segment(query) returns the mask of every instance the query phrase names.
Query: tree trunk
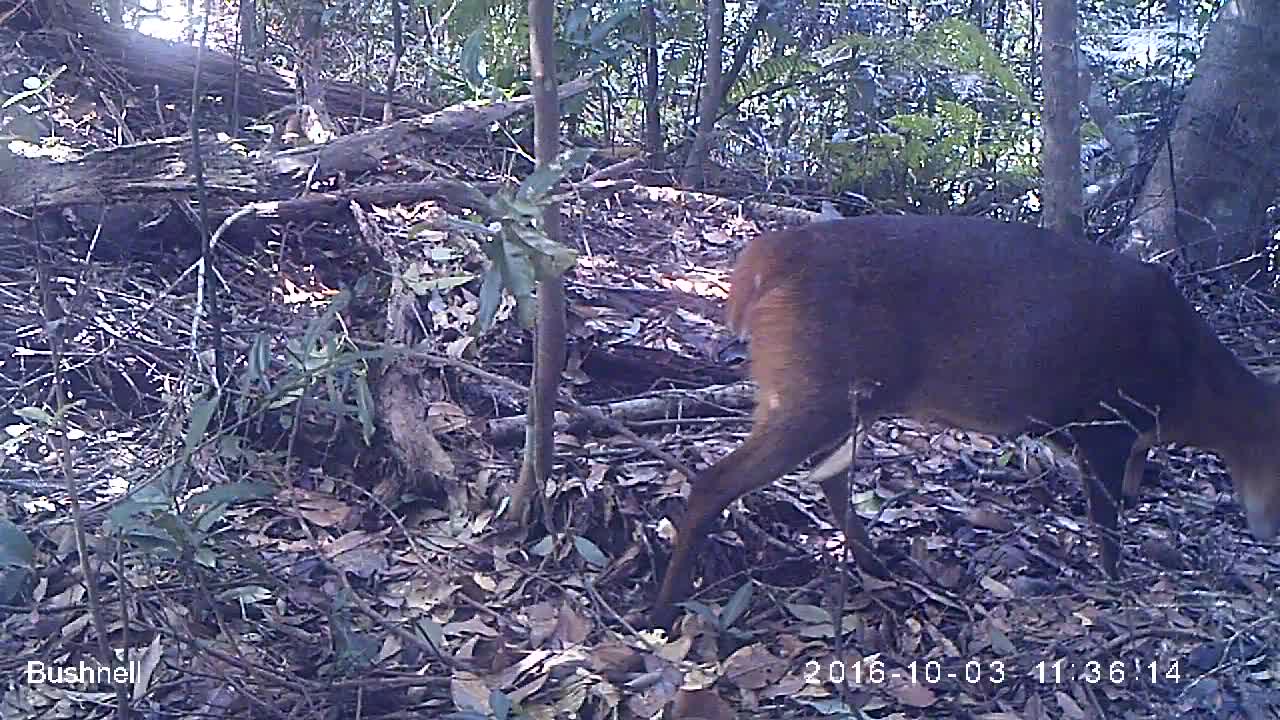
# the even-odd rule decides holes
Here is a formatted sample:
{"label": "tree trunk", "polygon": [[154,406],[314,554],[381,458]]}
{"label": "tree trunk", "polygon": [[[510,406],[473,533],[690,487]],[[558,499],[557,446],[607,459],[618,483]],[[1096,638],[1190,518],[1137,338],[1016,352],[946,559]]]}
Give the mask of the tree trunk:
{"label": "tree trunk", "polygon": [[[519,481],[512,495],[510,508],[512,516],[526,525],[531,521],[535,506],[533,498],[543,498],[542,487],[552,468],[554,445],[554,412],[561,372],[565,361],[566,311],[563,279],[558,275],[538,278],[534,358],[524,454]],[[528,7],[530,30],[530,61],[535,123],[535,156],[540,169],[556,160],[559,148],[559,109],[554,52],[554,0],[529,0]],[[543,228],[550,241],[560,242],[559,204],[552,202],[543,211]]]}
{"label": "tree trunk", "polygon": [[716,106],[718,111],[723,105],[732,86],[739,79],[757,39],[773,9],[771,0],[761,0],[743,37],[735,51],[733,60],[728,71],[721,79]]}
{"label": "tree trunk", "polygon": [[724,0],[707,0],[706,11],[706,40],[704,81],[695,136],[686,161],[682,177],[683,185],[694,188],[703,185],[705,165],[709,152],[709,140],[713,130],[719,105],[721,83],[724,21]]}
{"label": "tree trunk", "polygon": [[996,0],[994,32],[994,45],[997,53],[1003,55],[1005,48],[1005,43],[1007,23],[1007,15],[1006,0]]}
{"label": "tree trunk", "polygon": [[1193,263],[1206,268],[1231,263],[1241,277],[1249,278],[1259,269],[1267,206],[1272,200],[1280,178],[1280,94],[1276,90],[1276,79],[1280,74],[1280,53],[1275,50],[1280,32],[1280,15],[1273,0],[1229,0],[1222,8],[1210,32],[1166,146],[1159,152],[1135,206],[1127,250],[1150,257],[1164,250],[1176,250]]}
{"label": "tree trunk", "polygon": [[383,123],[392,123],[395,119],[394,104],[395,89],[398,82],[399,67],[404,51],[404,27],[400,0],[391,0],[392,20],[393,50],[387,77],[386,99],[384,103],[382,119]]}
{"label": "tree trunk", "polygon": [[256,0],[243,0],[239,3],[238,18],[240,33],[240,45],[245,57],[255,58],[260,56],[259,52],[262,46],[262,39],[259,31]]}
{"label": "tree trunk", "polygon": [[324,4],[316,0],[309,0],[304,4],[299,23],[299,34],[302,47],[299,56],[299,78],[302,90],[299,110],[295,116],[299,121],[301,132],[308,142],[316,144],[326,143],[338,136],[337,125],[327,109],[326,86],[322,79],[325,53],[324,14]]}
{"label": "tree trunk", "polygon": [[659,105],[659,59],[657,41],[656,0],[646,0],[643,9],[643,25],[645,52],[645,97],[644,120],[645,143],[650,169],[661,170],[665,167],[665,152]]}
{"label": "tree trunk", "polygon": [[1088,110],[1090,117],[1099,128],[1125,172],[1131,171],[1139,162],[1139,138],[1132,130],[1120,122],[1110,105],[1103,79],[1095,78],[1087,63],[1081,58],[1079,70],[1079,93]]}
{"label": "tree trunk", "polygon": [[1042,185],[1043,205],[1042,224],[1070,237],[1083,237],[1081,155],[1079,132],[1080,118],[1079,86],[1075,52],[1077,15],[1076,0],[1044,0],[1042,43],[1043,51],[1042,78],[1044,109],[1042,118],[1043,140]]}

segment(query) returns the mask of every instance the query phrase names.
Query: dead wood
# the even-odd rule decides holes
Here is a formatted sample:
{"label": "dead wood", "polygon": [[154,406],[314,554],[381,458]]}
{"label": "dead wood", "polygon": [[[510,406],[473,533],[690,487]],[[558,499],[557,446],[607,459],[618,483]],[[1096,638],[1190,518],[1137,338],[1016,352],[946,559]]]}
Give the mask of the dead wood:
{"label": "dead wood", "polygon": [[[37,0],[25,4],[22,26],[35,31],[24,37],[22,44],[24,51],[58,58],[79,64],[88,56],[122,74],[125,80],[136,88],[159,87],[163,95],[189,96],[195,73],[197,48],[150,37],[130,29],[110,25],[86,3],[61,0]],[[297,101],[296,79],[292,73],[264,63],[256,65],[241,64],[239,110],[246,116],[261,116]],[[330,110],[340,115],[380,118],[384,94],[363,90],[355,84],[331,81],[325,84],[325,98]],[[201,90],[211,96],[230,97],[235,92],[236,58],[221,52],[205,50],[201,59]],[[426,111],[425,107],[416,103],[398,102],[404,113]]]}
{"label": "dead wood", "polygon": [[[105,204],[149,199],[170,194],[195,192],[195,177],[190,171],[190,139],[183,137],[174,137],[92,151],[79,159],[61,163],[10,155],[3,164],[13,164],[0,175],[0,206],[12,208],[31,208],[35,202],[41,209],[81,204]],[[242,199],[253,196],[260,187],[252,164],[232,143],[210,138],[202,146],[206,185],[213,194]]]}
{"label": "dead wood", "polygon": [[257,215],[264,218],[289,222],[327,220],[347,215],[352,201],[363,205],[382,205],[411,204],[428,200],[442,201],[456,207],[485,213],[489,207],[486,195],[499,189],[497,183],[470,184],[459,181],[443,180],[428,180],[417,183],[400,183],[354,188],[344,191],[309,194],[295,199],[260,203]]}
{"label": "dead wood", "polygon": [[[612,383],[625,382],[629,387],[647,389],[662,383],[678,386],[700,386],[708,383],[731,384],[741,379],[742,372],[722,363],[705,361],[668,350],[620,344],[603,347],[595,347],[584,354],[581,368],[595,380]],[[661,291],[655,294],[671,296],[671,291]],[[675,302],[668,298],[654,303]]]}
{"label": "dead wood", "polygon": [[[210,136],[203,142],[206,186],[212,196],[239,201],[254,197],[265,184],[263,176],[278,173],[290,174],[304,169],[314,178],[342,171],[355,172],[372,169],[391,159],[394,155],[446,137],[487,127],[491,123],[531,109],[531,98],[524,96],[504,102],[481,105],[469,101],[422,118],[404,120],[340,138],[329,144],[294,149],[257,163],[232,142]],[[140,201],[156,195],[193,192],[196,180],[190,170],[190,139],[174,137],[90,152],[80,159],[59,163],[5,154],[6,171],[0,174],[0,206],[12,208],[54,208],[69,205]],[[345,211],[350,200],[371,204],[411,203],[427,199],[441,199],[475,211],[487,207],[483,192],[456,181],[429,181],[358,188],[344,193],[311,195],[262,208],[260,216],[294,220],[317,219]],[[562,86],[562,98],[589,88],[586,78]],[[588,192],[617,191],[621,186],[593,186],[583,189]],[[312,162],[320,165],[311,173]]]}
{"label": "dead wood", "polygon": [[[503,102],[474,101],[461,103],[422,117],[402,120],[338,138],[329,143],[286,150],[275,155],[271,162],[272,172],[282,175],[308,173],[315,179],[331,177],[340,172],[359,173],[378,169],[394,155],[461,133],[479,130],[516,114],[532,110],[533,102],[532,96],[527,95]],[[581,78],[559,86],[559,96],[561,101],[587,90],[591,85],[591,78]]]}
{"label": "dead wood", "polygon": [[[737,383],[690,390],[676,390],[590,407],[594,412],[586,416],[595,430],[600,416],[617,421],[632,421],[685,418],[723,415],[726,408],[742,409],[751,407],[754,395],[750,383]],[[487,426],[490,439],[495,445],[511,445],[523,437],[526,420],[524,414],[490,420]],[[569,417],[557,415],[556,432],[562,432],[570,428]],[[601,425],[600,430],[609,429]]]}
{"label": "dead wood", "polygon": [[[433,383],[425,375],[427,364],[412,356],[396,355],[372,379],[374,404],[373,413],[386,433],[386,444],[398,461],[398,466],[405,485],[412,488],[430,487],[442,490],[452,512],[466,513],[466,487],[459,481],[453,461],[438,440],[427,421]],[[416,312],[417,298],[413,290],[402,281],[411,261],[401,254],[397,245],[357,204],[351,208],[360,236],[392,280],[386,307],[386,338],[389,343],[401,346],[416,345],[423,337],[421,321]]]}
{"label": "dead wood", "polygon": [[694,209],[707,210],[718,207],[720,212],[726,212],[730,209],[746,214],[790,225],[806,224],[814,221],[820,217],[820,213],[799,208],[780,206],[756,202],[742,202],[711,194],[660,186],[637,186],[630,191],[637,197],[650,202],[680,204]]}

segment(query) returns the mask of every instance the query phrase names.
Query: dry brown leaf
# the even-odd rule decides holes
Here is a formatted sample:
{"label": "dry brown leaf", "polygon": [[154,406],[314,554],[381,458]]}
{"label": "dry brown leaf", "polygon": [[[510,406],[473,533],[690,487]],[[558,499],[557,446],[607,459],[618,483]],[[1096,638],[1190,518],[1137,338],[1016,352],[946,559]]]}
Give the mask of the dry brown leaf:
{"label": "dry brown leaf", "polygon": [[668,690],[661,688],[651,687],[640,693],[628,693],[625,704],[635,718],[652,718],[657,716],[667,704],[672,701],[677,690],[673,687]]}
{"label": "dry brown leaf", "polygon": [[713,227],[703,231],[703,239],[708,243],[714,246],[726,246],[732,244],[732,237],[724,231],[718,228]]}
{"label": "dry brown leaf", "polygon": [[699,690],[686,690],[682,689],[678,691],[670,714],[671,720],[733,720],[736,716],[731,706],[722,699],[713,687]]}
{"label": "dry brown leaf", "polygon": [[1073,720],[1085,720],[1086,714],[1079,704],[1066,693],[1062,691],[1055,691],[1055,697],[1061,710],[1063,711],[1064,717]]}
{"label": "dry brown leaf", "polygon": [[376,662],[381,663],[395,657],[403,648],[402,642],[398,636],[389,635],[384,638],[376,658]]}
{"label": "dry brown leaf", "polygon": [[483,679],[471,673],[459,671],[451,678],[450,687],[451,697],[457,710],[465,712],[470,711],[488,715],[490,710],[489,701],[490,689]]}
{"label": "dry brown leaf", "polygon": [[353,507],[334,497],[294,487],[283,490],[276,496],[283,506],[296,508],[299,514],[310,523],[323,527],[337,527],[347,522],[355,511]]}
{"label": "dry brown leaf", "polygon": [[1016,654],[1017,650],[1015,646],[1004,632],[997,628],[991,627],[988,634],[992,650],[998,654],[1004,656],[1011,656]]}
{"label": "dry brown leaf", "polygon": [[540,648],[545,642],[555,632],[558,614],[554,606],[546,602],[541,602],[526,608],[525,613],[528,619],[527,623],[530,633],[529,645],[533,648]]}
{"label": "dry brown leaf", "polygon": [[684,659],[687,655],[694,641],[692,634],[686,634],[673,641],[667,643],[659,647],[656,654],[663,659],[670,662],[678,662]]}
{"label": "dry brown leaf", "polygon": [[732,654],[723,663],[723,678],[740,688],[759,690],[773,683],[785,673],[787,666],[786,662],[775,656],[760,644],[744,646]]}
{"label": "dry brown leaf", "polygon": [[531,696],[544,686],[550,675],[546,673],[541,673],[536,675],[527,683],[509,692],[508,696],[514,704],[522,704],[527,698]]}
{"label": "dry brown leaf", "polygon": [[162,657],[162,647],[161,643],[164,633],[157,633],[149,644],[138,664],[136,676],[132,690],[132,696],[135,701],[143,697],[150,688],[154,673]]}
{"label": "dry brown leaf", "polygon": [[642,666],[641,656],[638,651],[624,643],[614,640],[609,640],[588,650],[590,668],[602,674],[633,672],[639,671]]}
{"label": "dry brown leaf", "polygon": [[1011,589],[1006,585],[988,576],[983,576],[978,583],[998,598],[1006,600],[1013,598],[1015,595]]}
{"label": "dry brown leaf", "polygon": [[457,431],[466,428],[471,420],[465,410],[453,403],[442,401],[429,403],[427,417],[428,425],[433,432],[440,433]]}
{"label": "dry brown leaf", "polygon": [[[813,651],[815,646],[812,642],[803,640],[794,634],[789,633],[786,633],[775,636],[774,641],[775,648],[781,656],[788,658],[793,658],[803,653],[808,653]],[[820,649],[825,649],[826,645],[822,645]]]}
{"label": "dry brown leaf", "polygon": [[1043,706],[1043,703],[1038,693],[1032,693],[1029,697],[1023,709],[1023,715],[1026,720],[1042,720],[1046,717]]}
{"label": "dry brown leaf", "polygon": [[892,685],[889,689],[890,694],[902,704],[918,708],[925,708],[930,707],[937,702],[937,695],[926,685],[908,682]]}
{"label": "dry brown leaf", "polygon": [[975,508],[966,513],[965,520],[972,526],[1003,533],[1014,531],[1015,524],[1004,515],[986,508]]}
{"label": "dry brown leaf", "polygon": [[414,575],[405,580],[389,584],[383,597],[384,603],[398,607],[423,611],[432,609],[453,598],[458,586],[441,577],[426,578]]}
{"label": "dry brown leaf", "polygon": [[442,629],[445,635],[460,636],[472,636],[489,638],[498,636],[498,632],[483,619],[479,616],[475,616],[467,620],[445,624]]}
{"label": "dry brown leaf", "polygon": [[513,686],[516,682],[518,677],[535,668],[539,669],[538,675],[544,676],[548,674],[538,667],[552,655],[551,651],[539,649],[524,653],[520,659],[492,677],[493,682],[497,687],[504,688]]}
{"label": "dry brown leaf", "polygon": [[373,534],[362,531],[351,531],[322,546],[322,552],[336,567],[365,579],[385,571],[389,565],[384,539],[381,534]]}
{"label": "dry brown leaf", "polygon": [[785,675],[774,684],[762,690],[760,696],[767,699],[771,698],[796,695],[805,687],[805,676],[801,673],[791,673]]}
{"label": "dry brown leaf", "polygon": [[1172,570],[1181,571],[1189,569],[1189,565],[1183,553],[1175,546],[1163,538],[1152,537],[1145,540],[1142,544],[1143,553],[1148,557],[1164,567]]}
{"label": "dry brown leaf", "polygon": [[590,621],[575,611],[573,607],[566,601],[561,603],[555,629],[555,637],[565,645],[576,645],[583,642],[587,637],[592,627]]}
{"label": "dry brown leaf", "polygon": [[612,467],[606,463],[592,462],[589,466],[588,474],[584,481],[584,487],[589,491],[599,491],[605,484],[607,474]]}

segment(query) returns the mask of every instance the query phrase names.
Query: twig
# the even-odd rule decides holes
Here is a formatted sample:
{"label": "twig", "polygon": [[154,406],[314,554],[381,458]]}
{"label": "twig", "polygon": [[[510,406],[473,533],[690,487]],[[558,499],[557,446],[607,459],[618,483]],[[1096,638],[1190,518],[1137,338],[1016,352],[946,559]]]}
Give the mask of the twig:
{"label": "twig", "polygon": [[[49,345],[53,370],[53,391],[55,400],[54,429],[57,433],[56,445],[71,512],[78,557],[101,661],[114,671],[117,666],[116,658],[109,641],[109,630],[102,606],[95,570],[90,562],[84,515],[79,502],[80,490],[73,461],[66,414],[71,408],[63,384],[62,360],[63,340],[69,318],[54,298],[50,288],[48,273],[42,262],[42,254],[37,250],[35,267],[44,323],[44,331]],[[130,716],[129,696],[123,683],[113,683],[117,704],[117,717],[124,720]],[[40,246],[38,226],[33,222],[36,245]]]}
{"label": "twig", "polygon": [[[623,423],[590,407],[581,404],[561,392],[557,399],[558,403],[586,417],[592,421],[603,425],[628,439],[688,478],[696,477],[696,473],[672,455],[663,450],[653,443],[642,438]],[[409,350],[409,354],[413,357],[435,364],[454,367],[527,396],[531,392],[527,387],[506,377],[486,370],[466,361],[420,350]]]}

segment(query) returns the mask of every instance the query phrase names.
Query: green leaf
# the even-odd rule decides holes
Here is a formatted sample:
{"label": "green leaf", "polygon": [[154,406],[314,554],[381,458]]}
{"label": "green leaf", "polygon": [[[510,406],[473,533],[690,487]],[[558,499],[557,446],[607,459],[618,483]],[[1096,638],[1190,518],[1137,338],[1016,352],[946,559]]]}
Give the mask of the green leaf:
{"label": "green leaf", "polygon": [[484,83],[481,62],[482,55],[485,48],[485,43],[488,33],[486,28],[478,28],[465,40],[460,56],[459,63],[463,71],[463,75],[467,82],[474,87],[481,87]]}
{"label": "green leaf", "polygon": [[24,532],[14,523],[8,519],[0,517],[0,568],[6,567],[29,568],[34,568],[34,546]]}
{"label": "green leaf", "polygon": [[24,568],[4,568],[0,565],[0,605],[7,605],[18,604],[21,598],[30,586],[34,573]]}
{"label": "green leaf", "polygon": [[558,157],[557,162],[567,171],[574,171],[583,168],[591,157],[594,151],[591,147],[574,147],[561,153]]}
{"label": "green leaf", "polygon": [[826,610],[817,606],[806,604],[787,604],[786,607],[796,618],[804,622],[811,623],[831,623],[832,619],[831,614]]}
{"label": "green leaf", "polygon": [[678,604],[685,608],[704,620],[711,626],[716,626],[717,620],[715,613],[711,608],[704,603],[690,600]]}
{"label": "green leaf", "polygon": [[580,6],[571,10],[566,14],[562,23],[562,35],[569,37],[577,35],[580,31],[590,19],[591,8],[588,6]]}
{"label": "green leaf", "polygon": [[550,535],[546,535],[538,541],[535,545],[530,548],[529,552],[534,555],[540,557],[548,557],[554,548],[554,538]]}
{"label": "green leaf", "polygon": [[426,295],[433,291],[442,291],[452,289],[461,286],[474,280],[476,276],[473,274],[462,274],[430,279],[423,279],[411,287],[417,295]]}
{"label": "green leaf", "polygon": [[54,423],[54,417],[41,408],[30,406],[14,409],[13,414],[22,419],[30,422],[44,425],[50,428]]}
{"label": "green leaf", "polygon": [[266,333],[259,333],[255,338],[248,354],[248,365],[247,372],[250,379],[267,384],[269,393],[269,378],[267,374],[271,364],[270,339]]}
{"label": "green leaf", "polygon": [[301,354],[305,354],[311,350],[320,336],[327,333],[336,321],[337,315],[347,308],[352,298],[350,289],[344,288],[332,298],[326,306],[324,312],[309,323],[301,344]]}
{"label": "green leaf", "polygon": [[588,539],[579,535],[573,535],[573,543],[576,551],[587,563],[597,569],[602,568],[607,564],[607,558],[597,545]]}
{"label": "green leaf", "polygon": [[228,505],[243,501],[263,498],[273,496],[276,490],[275,486],[264,482],[254,481],[238,481],[218,485],[194,494],[183,503],[187,507],[193,507],[213,505]]}
{"label": "green leaf", "polygon": [[545,196],[566,174],[583,167],[593,151],[589,148],[574,148],[561,154],[552,162],[540,166],[522,182],[510,203],[525,216],[536,216],[541,214],[541,201]]}
{"label": "green leaf", "polygon": [[502,274],[495,263],[488,269],[483,277],[478,300],[478,307],[475,322],[472,328],[473,334],[477,336],[486,332],[492,327],[496,317],[496,313],[500,305],[502,296]]}
{"label": "green leaf", "polygon": [[376,638],[353,623],[346,612],[330,613],[330,625],[336,657],[335,661],[341,668],[354,670],[367,668],[376,654],[380,644]]}
{"label": "green leaf", "polygon": [[542,232],[530,227],[516,225],[513,229],[518,240],[525,248],[527,257],[531,258],[537,270],[537,278],[557,277],[561,276],[576,263],[577,253],[568,247],[552,241]]}
{"label": "green leaf", "polygon": [[217,395],[211,397],[198,399],[192,408],[185,440],[185,448],[188,453],[192,453],[197,449],[204,438],[214,413],[218,406]]}
{"label": "green leaf", "polygon": [[753,593],[753,583],[749,580],[738,588],[722,610],[720,615],[719,626],[725,629],[732,627],[736,622],[750,606]]}
{"label": "green leaf", "polygon": [[502,220],[512,220],[519,224],[526,224],[540,221],[543,214],[541,205],[542,197],[527,197],[519,194],[513,197],[505,197],[495,198],[495,205],[502,210]]}
{"label": "green leaf", "polygon": [[429,260],[434,263],[442,263],[462,257],[462,253],[454,248],[437,246],[430,248],[428,255]]}
{"label": "green leaf", "polygon": [[196,533],[203,535],[211,534],[214,530],[216,525],[224,518],[228,509],[228,505],[214,505],[206,508],[202,511],[197,513],[192,520],[193,528]]}
{"label": "green leaf", "polygon": [[355,395],[358,418],[361,424],[362,436],[366,446],[371,446],[375,431],[374,414],[374,404],[366,375],[360,374],[355,377],[356,388]]}
{"label": "green leaf", "polygon": [[622,23],[635,16],[638,7],[637,3],[622,3],[615,13],[608,17],[593,29],[588,37],[588,44],[593,47],[602,47],[608,35]]}
{"label": "green leaf", "polygon": [[530,206],[536,211],[536,201],[548,193],[564,176],[564,170],[559,163],[548,163],[537,168],[525,178],[516,192],[516,200],[512,200],[512,205],[521,200],[529,203],[531,205],[517,205],[523,215]]}
{"label": "green leaf", "polygon": [[948,18],[921,32],[915,39],[915,44],[937,63],[948,70],[975,70],[994,80],[996,84],[1024,105],[1030,102],[1029,96],[1015,74],[993,49],[984,34],[972,24],[958,18]]}
{"label": "green leaf", "polygon": [[513,235],[509,231],[503,233],[499,240],[495,241],[497,248],[498,265],[505,287],[515,300],[518,320],[523,327],[532,327],[534,323],[535,311],[534,303],[535,267],[530,258],[527,246],[511,241]]}
{"label": "green leaf", "polygon": [[762,63],[732,86],[727,96],[728,105],[737,105],[748,97],[761,92],[772,85],[781,84],[791,79],[818,72],[822,68],[807,54],[796,54],[769,59]]}
{"label": "green leaf", "polygon": [[31,97],[34,97],[50,88],[60,75],[67,70],[67,65],[62,65],[54,71],[46,78],[40,80],[38,86],[19,93],[9,98],[2,104],[0,104],[0,109],[4,109],[21,102]]}
{"label": "green leaf", "polygon": [[[485,238],[490,238],[496,235],[498,231],[485,224],[462,218],[451,217],[447,220],[446,224],[451,228],[473,233]],[[498,214],[491,209],[490,212]]]}
{"label": "green leaf", "polygon": [[179,552],[195,554],[202,546],[204,537],[182,517],[169,513],[155,515],[152,519],[153,525],[163,530]]}

